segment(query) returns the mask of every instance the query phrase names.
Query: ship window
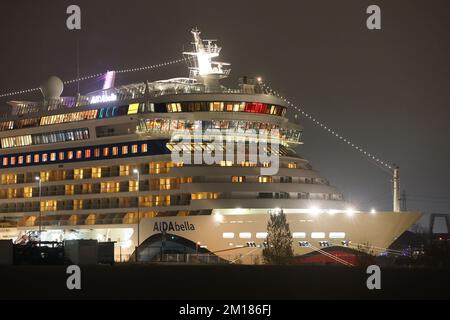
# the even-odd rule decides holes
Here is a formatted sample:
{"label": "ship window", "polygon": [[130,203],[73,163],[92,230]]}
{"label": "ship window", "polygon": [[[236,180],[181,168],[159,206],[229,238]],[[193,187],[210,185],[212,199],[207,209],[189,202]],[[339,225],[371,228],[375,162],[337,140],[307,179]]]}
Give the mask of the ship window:
{"label": "ship window", "polygon": [[239,234],[239,238],[246,239],[252,238],[251,237],[251,233],[249,232],[240,232]]}
{"label": "ship window", "polygon": [[297,163],[293,162],[289,162],[288,164],[288,168],[293,169],[297,168]]}
{"label": "ship window", "polygon": [[91,173],[92,178],[101,178],[101,174],[102,170],[101,167],[95,167],[93,168],[92,169],[92,175]]}
{"label": "ship window", "polygon": [[224,239],[230,239],[234,238],[235,234],[232,232],[224,232],[222,236]]}
{"label": "ship window", "polygon": [[242,163],[241,161],[241,166],[244,167],[256,167],[256,163],[249,161],[243,161]]}
{"label": "ship window", "polygon": [[306,233],[304,232],[293,232],[292,235],[293,238],[304,238],[306,237]]}
{"label": "ship window", "polygon": [[74,178],[75,180],[79,180],[83,179],[83,169],[74,169]]}
{"label": "ship window", "polygon": [[220,166],[232,166],[233,162],[229,160],[225,161],[227,160],[221,160],[220,162]]}
{"label": "ship window", "polygon": [[224,105],[224,103],[222,102],[210,102],[209,109],[209,111],[223,111]]}
{"label": "ship window", "polygon": [[235,183],[241,183],[245,181],[245,177],[243,176],[232,176],[231,179],[232,182]]}
{"label": "ship window", "polygon": [[270,176],[259,176],[258,181],[261,183],[268,183],[272,182],[272,177]]}
{"label": "ship window", "polygon": [[325,232],[312,232],[311,234],[311,238],[316,239],[321,239],[325,238]]}
{"label": "ship window", "polygon": [[128,110],[128,115],[135,114],[137,114],[139,107],[139,103],[133,103],[135,104],[130,104]]}
{"label": "ship window", "polygon": [[256,238],[259,239],[266,239],[268,234],[267,232],[257,232],[256,234]]}
{"label": "ship window", "polygon": [[344,239],[346,235],[345,232],[330,232],[329,234],[329,238],[334,239]]}
{"label": "ship window", "polygon": [[119,175],[122,176],[128,176],[129,174],[129,166],[127,165],[120,165]]}
{"label": "ship window", "polygon": [[181,104],[179,103],[169,103],[168,105],[167,103],[167,108],[168,112],[181,112]]}

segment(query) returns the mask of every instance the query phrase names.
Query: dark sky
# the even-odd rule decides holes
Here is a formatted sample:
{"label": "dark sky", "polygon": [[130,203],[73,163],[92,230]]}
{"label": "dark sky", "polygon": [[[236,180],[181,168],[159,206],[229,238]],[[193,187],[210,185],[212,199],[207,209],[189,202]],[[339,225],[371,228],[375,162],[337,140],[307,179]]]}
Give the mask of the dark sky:
{"label": "dark sky", "polygon": [[[401,166],[401,184],[407,195],[407,209],[433,212],[450,213],[450,150],[449,146],[450,94],[449,86],[450,70],[450,1],[427,0],[366,1],[362,0],[258,1],[254,0],[226,1],[108,1],[2,0],[0,6],[0,28],[1,58],[0,93],[35,87],[53,73],[65,80],[76,78],[76,43],[79,38],[81,75],[91,74],[107,70],[158,63],[180,57],[183,46],[188,47],[191,40],[190,29],[198,25],[205,38],[219,39],[222,49],[222,60],[232,62],[232,74],[226,84],[233,86],[241,75],[262,76],[265,81],[317,117],[371,152],[390,162]],[[349,148],[305,119],[300,119],[305,128],[304,137],[305,146],[300,147],[300,154],[310,160],[314,168],[328,178],[360,209],[390,210],[391,206],[390,176]],[[188,75],[185,66],[180,64],[162,70],[122,76],[116,81],[123,83]],[[79,4],[82,11],[82,32],[67,31],[65,24],[66,9],[69,4]],[[366,7],[371,4],[380,5],[382,12],[382,31],[370,31],[365,27]],[[92,81],[81,85],[82,90],[98,89],[99,84]],[[64,94],[73,94],[74,87],[67,87]],[[22,98],[37,99],[39,95],[30,95]]]}

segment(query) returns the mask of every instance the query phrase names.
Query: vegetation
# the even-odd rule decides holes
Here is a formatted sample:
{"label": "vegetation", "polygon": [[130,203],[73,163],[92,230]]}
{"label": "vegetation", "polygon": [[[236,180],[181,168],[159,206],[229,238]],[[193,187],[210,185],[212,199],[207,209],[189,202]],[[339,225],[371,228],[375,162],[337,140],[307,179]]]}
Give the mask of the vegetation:
{"label": "vegetation", "polygon": [[282,210],[278,210],[270,215],[270,219],[267,226],[267,244],[263,251],[263,256],[266,263],[271,264],[287,264],[291,262],[293,257],[292,242],[292,236],[290,230],[289,225],[286,220],[286,216]]}

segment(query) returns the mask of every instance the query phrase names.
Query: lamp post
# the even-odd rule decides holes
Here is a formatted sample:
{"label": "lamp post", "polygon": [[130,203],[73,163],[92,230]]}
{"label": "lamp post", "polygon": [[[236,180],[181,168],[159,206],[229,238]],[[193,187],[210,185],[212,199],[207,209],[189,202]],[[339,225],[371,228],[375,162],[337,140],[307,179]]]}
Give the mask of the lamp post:
{"label": "lamp post", "polygon": [[41,192],[41,188],[42,182],[39,176],[36,176],[35,179],[38,183],[38,187],[39,193],[38,192],[39,198],[39,247],[40,245],[41,239],[42,225],[42,221],[41,204],[41,196],[42,196]]}
{"label": "lamp post", "polygon": [[140,173],[138,169],[134,169],[133,172],[136,175],[137,179],[137,212],[138,216],[137,227],[137,242],[136,251],[136,262],[138,262],[138,250],[140,243],[140,199]]}

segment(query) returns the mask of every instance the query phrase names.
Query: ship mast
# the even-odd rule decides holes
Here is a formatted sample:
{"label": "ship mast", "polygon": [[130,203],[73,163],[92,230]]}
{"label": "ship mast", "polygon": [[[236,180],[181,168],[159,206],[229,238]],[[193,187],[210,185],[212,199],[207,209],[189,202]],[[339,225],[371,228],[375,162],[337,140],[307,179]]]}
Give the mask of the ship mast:
{"label": "ship mast", "polygon": [[189,67],[190,73],[190,77],[205,85],[206,91],[216,91],[220,90],[219,80],[227,77],[231,71],[229,63],[214,61],[212,59],[219,57],[221,49],[216,43],[216,40],[202,40],[200,36],[200,31],[196,28],[191,30],[194,39],[193,46],[194,51],[188,52],[183,52],[183,54],[189,58],[195,58],[187,60],[192,63]]}
{"label": "ship mast", "polygon": [[395,166],[393,174],[393,212],[400,212],[400,186],[399,167],[397,166]]}

